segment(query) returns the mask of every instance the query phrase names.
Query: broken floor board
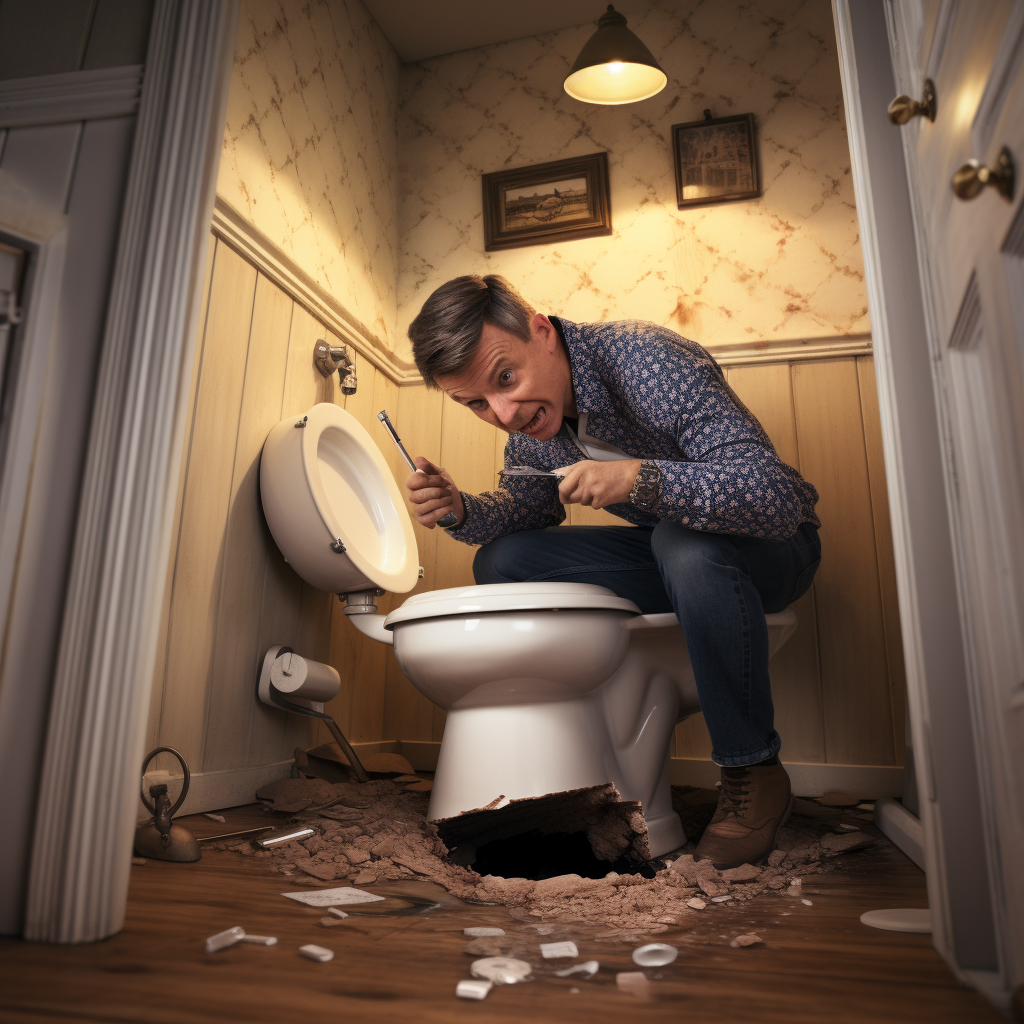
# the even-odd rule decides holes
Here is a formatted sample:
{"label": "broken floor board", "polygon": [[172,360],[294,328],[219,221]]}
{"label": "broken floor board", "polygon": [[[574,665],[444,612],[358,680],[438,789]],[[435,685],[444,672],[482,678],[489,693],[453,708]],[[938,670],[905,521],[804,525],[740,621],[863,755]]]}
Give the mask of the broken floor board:
{"label": "broken floor board", "polygon": [[[845,871],[807,878],[802,893],[814,906],[778,894],[703,913],[686,933],[663,932],[657,940],[679,945],[682,953],[673,966],[650,970],[655,1001],[643,1004],[615,987],[615,972],[637,970],[628,945],[584,938],[565,925],[535,939],[539,943],[573,939],[582,960],[599,959],[602,970],[593,978],[551,979],[494,990],[484,1003],[464,1004],[453,996],[457,981],[470,975],[463,927],[497,926],[523,944],[530,928],[499,907],[468,907],[419,917],[350,919],[330,929],[318,925],[323,912],[279,897],[290,885],[232,853],[208,850],[196,865],[153,862],[133,868],[125,931],[104,943],[62,948],[0,939],[0,1019],[15,1021],[218,1022],[235,1019],[269,1024],[287,1020],[356,1020],[373,1024],[444,1024],[460,1020],[571,1024],[629,1017],[635,1021],[782,1024],[860,1024],[864,1021],[996,1024],[1001,1020],[979,995],[959,987],[924,936],[879,932],[859,925],[861,912],[887,906],[925,906],[924,875],[892,846],[884,844],[847,858]],[[278,936],[275,948],[244,946],[209,955],[202,952],[205,938],[237,923],[251,933]],[[225,811],[225,825],[199,817],[183,820],[199,837],[266,823],[275,817],[253,808]],[[335,950],[330,965],[302,960],[296,950],[309,942]],[[762,937],[765,945],[733,950],[728,941],[750,931]]]}

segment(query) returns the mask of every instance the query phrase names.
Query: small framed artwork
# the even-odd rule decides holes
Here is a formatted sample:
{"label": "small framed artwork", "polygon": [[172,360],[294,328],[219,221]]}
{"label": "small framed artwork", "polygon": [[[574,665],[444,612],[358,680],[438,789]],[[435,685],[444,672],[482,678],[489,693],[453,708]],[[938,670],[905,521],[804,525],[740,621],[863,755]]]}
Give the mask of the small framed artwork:
{"label": "small framed artwork", "polygon": [[759,197],[762,193],[758,169],[755,128],[753,114],[746,114],[713,119],[708,109],[703,120],[673,125],[672,131],[677,199],[678,208]]}
{"label": "small framed artwork", "polygon": [[492,173],[483,175],[483,215],[486,252],[490,251],[611,234],[610,196],[607,153],[601,153]]}

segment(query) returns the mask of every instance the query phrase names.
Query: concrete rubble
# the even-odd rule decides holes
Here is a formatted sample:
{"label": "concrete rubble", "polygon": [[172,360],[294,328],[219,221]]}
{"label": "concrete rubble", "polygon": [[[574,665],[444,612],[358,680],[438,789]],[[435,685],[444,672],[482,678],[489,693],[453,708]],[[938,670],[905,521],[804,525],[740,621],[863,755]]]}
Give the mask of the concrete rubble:
{"label": "concrete rubble", "polygon": [[[436,883],[456,898],[506,906],[513,919],[529,924],[558,925],[579,922],[601,927],[594,937],[635,944],[640,936],[657,934],[706,912],[710,901],[740,902],[768,891],[798,896],[799,883],[782,892],[789,881],[828,870],[831,859],[872,842],[866,833],[833,834],[828,821],[795,813],[779,835],[779,847],[761,867],[745,865],[722,872],[686,853],[665,861],[648,861],[644,822],[637,806],[620,800],[612,787],[599,787],[535,801],[516,801],[501,809],[483,809],[434,825],[425,818],[428,796],[386,778],[361,784],[300,778],[278,781],[260,789],[257,796],[269,809],[291,813],[295,822],[317,825],[319,835],[263,851],[246,841],[226,841],[220,845],[259,860],[288,878],[293,885],[367,885],[404,879],[419,879]],[[536,879],[477,873],[472,866],[453,862],[443,836],[456,848],[471,841],[500,842],[516,833],[553,831],[559,821],[562,828],[574,827],[595,864],[619,863],[621,870],[600,871],[603,877],[584,877],[572,872]],[[696,839],[714,810],[714,795],[695,790],[676,797],[688,834]],[[500,942],[499,937],[480,937],[475,942]],[[812,805],[834,819],[838,812]]]}

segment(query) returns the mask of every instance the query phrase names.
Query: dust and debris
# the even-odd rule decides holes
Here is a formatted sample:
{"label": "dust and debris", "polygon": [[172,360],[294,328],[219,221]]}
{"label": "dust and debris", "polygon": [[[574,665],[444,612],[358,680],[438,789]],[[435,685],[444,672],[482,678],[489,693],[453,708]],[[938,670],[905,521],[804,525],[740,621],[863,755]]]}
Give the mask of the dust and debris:
{"label": "dust and debris", "polygon": [[730,946],[734,948],[747,947],[760,944],[763,944],[763,940],[757,935],[752,933],[738,935],[730,941]]}
{"label": "dust and debris", "polygon": [[[320,835],[265,851],[244,840],[226,841],[218,845],[263,862],[299,886],[353,884],[359,886],[413,878],[437,883],[455,898],[506,906],[513,920],[543,926],[583,923],[595,926],[594,938],[635,943],[639,936],[661,933],[706,911],[712,898],[735,904],[771,890],[779,894],[792,879],[791,895],[800,895],[799,877],[829,871],[830,859],[872,841],[865,833],[833,834],[830,821],[794,814],[780,833],[778,847],[761,867],[745,865],[722,872],[686,853],[674,857],[666,868],[660,860],[638,863],[641,849],[646,857],[646,839],[631,805],[585,790],[579,818],[600,820],[595,807],[612,811],[598,831],[597,845],[608,858],[633,857],[634,870],[603,872],[603,877],[586,877],[570,872],[534,879],[481,873],[472,866],[453,862],[436,826],[426,820],[427,796],[383,778],[364,783],[329,783],[321,779],[293,779],[271,783],[256,794],[268,808],[292,813],[295,823],[316,824]],[[676,792],[676,805],[689,835],[697,838],[714,811],[714,793]],[[498,816],[490,834],[507,833],[518,815],[517,827],[534,823],[522,815],[528,809],[520,805],[489,812]],[[551,934],[546,926],[538,934]]]}

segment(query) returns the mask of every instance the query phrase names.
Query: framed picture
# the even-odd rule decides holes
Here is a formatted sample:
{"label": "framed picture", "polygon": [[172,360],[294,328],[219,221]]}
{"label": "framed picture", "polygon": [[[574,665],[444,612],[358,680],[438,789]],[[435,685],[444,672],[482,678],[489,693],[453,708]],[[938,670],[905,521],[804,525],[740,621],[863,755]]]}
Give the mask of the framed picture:
{"label": "framed picture", "polygon": [[610,198],[607,154],[603,152],[590,155],[483,175],[483,214],[486,251],[605,235],[611,234]]}
{"label": "framed picture", "polygon": [[754,121],[752,113],[714,119],[706,109],[704,120],[673,125],[672,131],[677,199],[678,208],[736,200],[756,198],[762,194],[758,170]]}

